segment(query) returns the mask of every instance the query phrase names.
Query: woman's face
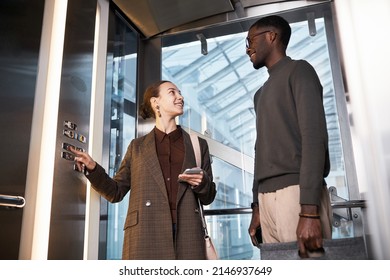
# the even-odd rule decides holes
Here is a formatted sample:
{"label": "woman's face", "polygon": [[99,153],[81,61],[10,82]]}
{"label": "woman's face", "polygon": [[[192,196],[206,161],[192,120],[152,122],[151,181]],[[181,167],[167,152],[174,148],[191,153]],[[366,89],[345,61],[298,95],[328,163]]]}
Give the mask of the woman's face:
{"label": "woman's face", "polygon": [[184,103],[184,99],[180,91],[176,86],[176,85],[170,82],[166,82],[161,84],[159,89],[159,97],[157,97],[155,101],[159,107],[160,112],[162,117],[166,116],[169,117],[175,117],[183,114]]}

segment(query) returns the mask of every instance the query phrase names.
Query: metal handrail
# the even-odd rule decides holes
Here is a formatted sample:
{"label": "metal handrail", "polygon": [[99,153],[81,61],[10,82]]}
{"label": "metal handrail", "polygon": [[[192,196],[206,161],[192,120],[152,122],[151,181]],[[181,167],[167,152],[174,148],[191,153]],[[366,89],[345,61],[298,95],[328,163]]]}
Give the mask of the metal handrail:
{"label": "metal handrail", "polygon": [[6,207],[23,208],[25,205],[25,198],[20,196],[5,195],[1,194],[0,195],[0,206]]}
{"label": "metal handrail", "polygon": [[331,202],[332,209],[333,208],[366,208],[366,205],[365,200],[351,200],[347,201],[335,201]]}
{"label": "metal handrail", "polygon": [[252,209],[249,207],[247,208],[238,208],[220,209],[204,209],[204,214],[207,215],[220,215],[239,214],[250,214],[252,213]]}
{"label": "metal handrail", "polygon": [[[217,209],[205,209],[204,211],[204,215],[212,216],[217,215],[224,215],[245,214],[251,214],[253,210],[249,207],[245,208],[239,208]],[[365,200],[352,200],[348,201],[343,201],[331,202],[331,207],[334,208],[365,208],[366,206]]]}

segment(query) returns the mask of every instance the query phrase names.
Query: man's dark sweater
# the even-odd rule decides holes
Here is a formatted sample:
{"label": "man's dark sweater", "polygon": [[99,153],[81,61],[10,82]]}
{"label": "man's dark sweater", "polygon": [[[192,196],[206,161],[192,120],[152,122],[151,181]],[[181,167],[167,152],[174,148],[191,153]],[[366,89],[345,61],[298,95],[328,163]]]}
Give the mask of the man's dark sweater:
{"label": "man's dark sweater", "polygon": [[322,87],[314,68],[307,62],[303,60],[293,60],[289,57],[284,57],[268,69],[269,77],[262,87],[257,91],[254,97],[254,104],[257,117],[256,123],[257,127],[257,138],[255,146],[255,171],[253,189],[253,201],[258,201],[258,192],[264,193],[275,191],[291,185],[300,185],[300,203],[319,205],[321,189],[325,183],[324,178],[329,174],[330,166],[328,148],[328,137],[323,102]]}

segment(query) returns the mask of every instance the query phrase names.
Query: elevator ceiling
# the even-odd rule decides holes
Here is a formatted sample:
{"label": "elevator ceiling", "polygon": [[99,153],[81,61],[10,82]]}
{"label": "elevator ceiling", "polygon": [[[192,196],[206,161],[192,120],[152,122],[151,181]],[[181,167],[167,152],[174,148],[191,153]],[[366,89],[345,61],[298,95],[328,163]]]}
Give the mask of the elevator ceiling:
{"label": "elevator ceiling", "polygon": [[[253,8],[256,14],[263,13],[267,13],[316,4],[320,2],[329,2],[329,0],[316,0],[308,1],[286,0],[283,1],[279,0],[141,0],[113,0],[113,2],[134,25],[144,37],[149,38],[161,34],[170,30],[177,30],[184,29],[189,29],[208,25],[219,24],[222,22],[238,20],[238,19],[251,17]],[[256,8],[261,7],[260,11]]]}

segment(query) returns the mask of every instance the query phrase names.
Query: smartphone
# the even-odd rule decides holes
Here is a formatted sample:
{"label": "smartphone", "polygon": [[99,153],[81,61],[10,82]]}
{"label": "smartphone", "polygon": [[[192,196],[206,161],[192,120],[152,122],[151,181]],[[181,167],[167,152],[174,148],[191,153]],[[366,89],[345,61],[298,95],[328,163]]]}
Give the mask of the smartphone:
{"label": "smartphone", "polygon": [[257,247],[263,242],[262,239],[262,231],[260,226],[256,228],[255,237],[255,244]]}
{"label": "smartphone", "polygon": [[200,174],[202,170],[203,169],[199,168],[195,167],[197,168],[190,168],[185,170],[184,173],[185,174]]}

